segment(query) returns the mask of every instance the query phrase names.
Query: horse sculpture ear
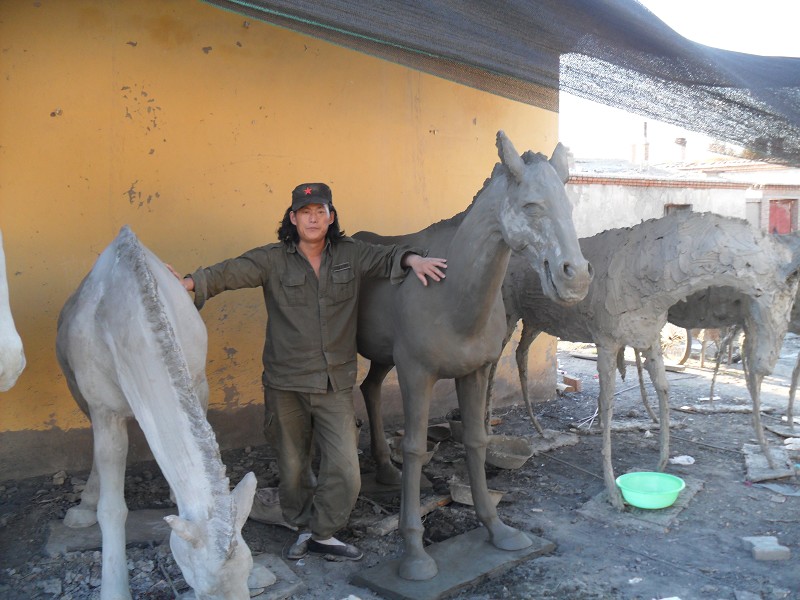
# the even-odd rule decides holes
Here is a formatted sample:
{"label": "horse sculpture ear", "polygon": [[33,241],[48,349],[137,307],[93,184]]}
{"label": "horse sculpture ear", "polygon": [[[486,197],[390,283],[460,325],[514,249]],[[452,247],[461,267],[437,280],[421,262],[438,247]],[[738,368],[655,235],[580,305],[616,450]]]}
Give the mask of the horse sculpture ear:
{"label": "horse sculpture ear", "polygon": [[503,130],[497,132],[497,139],[496,144],[499,156],[503,165],[507,167],[518,183],[522,182],[525,170],[525,164],[511,142],[507,137]]}
{"label": "horse sculpture ear", "polygon": [[195,549],[202,545],[202,537],[200,529],[195,523],[184,519],[176,515],[169,515],[163,518],[176,534],[182,539],[190,543]]}
{"label": "horse sculpture ear", "polygon": [[253,472],[249,472],[245,476],[234,489],[232,494],[236,510],[235,528],[240,531],[249,516],[252,507],[257,481]]}
{"label": "horse sculpture ear", "polygon": [[559,142],[556,147],[549,161],[552,166],[561,179],[564,184],[566,184],[569,178],[568,150],[564,145]]}

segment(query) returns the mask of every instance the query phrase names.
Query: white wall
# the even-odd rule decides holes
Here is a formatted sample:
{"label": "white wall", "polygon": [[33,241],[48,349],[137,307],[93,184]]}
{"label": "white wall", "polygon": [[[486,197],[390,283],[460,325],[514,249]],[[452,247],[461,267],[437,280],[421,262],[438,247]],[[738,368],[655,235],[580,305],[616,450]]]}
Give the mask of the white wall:
{"label": "white wall", "polygon": [[[587,237],[608,229],[632,226],[644,220],[664,216],[664,206],[668,204],[690,204],[694,212],[713,212],[727,216],[743,218],[747,216],[744,189],[701,187],[675,187],[672,181],[669,186],[658,185],[658,181],[635,180],[630,182],[610,183],[567,183],[567,193],[573,205],[573,219],[579,237]],[[601,182],[609,182],[604,177]],[[586,178],[578,178],[582,182]]]}

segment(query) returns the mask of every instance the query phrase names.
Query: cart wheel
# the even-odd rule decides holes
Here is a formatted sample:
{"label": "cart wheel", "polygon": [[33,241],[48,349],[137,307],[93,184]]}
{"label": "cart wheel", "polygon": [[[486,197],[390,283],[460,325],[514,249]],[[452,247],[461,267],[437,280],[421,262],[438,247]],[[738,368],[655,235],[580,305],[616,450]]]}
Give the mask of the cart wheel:
{"label": "cart wheel", "polygon": [[663,356],[665,361],[677,364],[684,364],[689,357],[691,352],[692,339],[689,330],[667,323],[661,331],[661,347]]}

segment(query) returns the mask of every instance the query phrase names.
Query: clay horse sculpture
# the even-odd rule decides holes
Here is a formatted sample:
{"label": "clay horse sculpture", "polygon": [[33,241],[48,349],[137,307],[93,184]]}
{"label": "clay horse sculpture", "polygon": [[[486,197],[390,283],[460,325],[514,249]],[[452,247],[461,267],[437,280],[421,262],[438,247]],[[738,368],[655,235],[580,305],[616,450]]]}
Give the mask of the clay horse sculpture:
{"label": "clay horse sculpture", "polygon": [[13,387],[26,365],[26,361],[21,339],[16,329],[12,315],[10,305],[2,232],[0,232],[0,391],[6,391]]}
{"label": "clay horse sculpture", "polygon": [[646,359],[645,365],[658,395],[660,410],[660,470],[666,466],[669,452],[669,422],[668,389],[660,343],[660,332],[666,321],[669,308],[697,291],[720,286],[747,300],[749,308],[745,317],[748,333],[745,350],[753,376],[747,380],[757,413],[761,378],[772,370],[777,359],[798,285],[790,252],[765,235],[754,230],[748,222],[709,213],[680,213],[644,222],[631,228],[612,229],[581,240],[581,250],[595,268],[595,276],[585,300],[570,308],[549,301],[542,292],[538,274],[530,268],[522,257],[512,256],[503,286],[503,295],[507,316],[507,342],[520,318],[524,323],[517,354],[523,396],[529,411],[533,415],[527,391],[527,352],[534,338],[543,331],[570,341],[596,343],[600,389],[598,401],[603,437],[603,474],[610,502],[618,509],[623,509],[622,498],[615,484],[612,460],[610,429],[615,382],[615,365],[622,370],[624,349],[626,344],[642,351]]}
{"label": "clay horse sculpture", "polygon": [[484,469],[487,434],[483,424],[488,367],[499,356],[504,332],[504,313],[499,289],[513,249],[540,271],[545,291],[555,300],[571,303],[584,297],[592,277],[589,266],[579,249],[564,184],[567,177],[566,150],[559,145],[549,163],[543,155],[526,152],[521,158],[503,132],[498,132],[497,145],[501,161],[467,210],[454,217],[407,236],[387,238],[361,232],[355,236],[376,243],[400,243],[429,249],[431,255],[448,258],[447,280],[424,288],[411,277],[396,287],[382,281],[364,282],[359,302],[358,351],[372,362],[369,373],[362,387],[370,420],[372,451],[385,477],[391,478],[391,466],[380,413],[380,383],[396,364],[405,414],[400,530],[404,539],[404,553],[399,566],[399,576],[411,580],[428,580],[438,573],[436,562],[423,550],[419,500],[422,458],[426,451],[426,432],[433,385],[439,379],[454,378],[463,425],[470,485],[478,517],[485,526],[492,545],[505,550],[518,550],[533,543],[525,534],[501,522],[489,498]]}
{"label": "clay horse sculpture", "polygon": [[255,475],[248,473],[231,493],[213,430],[206,420],[208,389],[205,374],[207,333],[203,322],[182,286],[154,254],[142,246],[131,230],[125,226],[98,259],[75,293],[68,299],[59,317],[56,344],[57,356],[75,401],[91,419],[94,438],[94,461],[80,505],[69,510],[64,521],[68,526],[83,527],[98,521],[102,532],[102,600],[130,599],[125,548],[125,525],[124,476],[128,443],[126,421],[135,418],[176,498],[179,515],[165,518],[172,530],[170,544],[177,564],[199,600],[244,600],[250,597],[247,582],[253,564],[251,553],[240,533],[251,507],[256,484]]}

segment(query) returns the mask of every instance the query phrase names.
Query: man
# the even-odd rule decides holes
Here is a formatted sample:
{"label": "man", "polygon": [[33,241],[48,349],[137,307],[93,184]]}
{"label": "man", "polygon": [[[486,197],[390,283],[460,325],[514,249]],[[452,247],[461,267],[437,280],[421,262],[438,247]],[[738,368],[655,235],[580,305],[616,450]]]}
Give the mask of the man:
{"label": "man", "polygon": [[[262,287],[269,318],[263,352],[266,428],[274,427],[278,453],[280,503],[286,522],[305,530],[287,552],[287,558],[297,560],[309,552],[359,560],[363,555],[359,548],[336,539],[333,534],[346,525],[360,489],[360,473],[357,450],[357,436],[352,395],[357,370],[356,329],[359,287],[363,278],[388,277],[396,284],[402,281],[410,267],[423,285],[444,279],[445,259],[422,257],[418,251],[367,244],[348,237],[340,230],[330,188],[322,182],[297,185],[278,232],[279,242],[250,250],[242,255],[196,271],[182,280],[185,288],[195,293],[195,304],[199,310],[207,299],[227,290]],[[320,468],[316,482],[311,469],[312,437],[320,446]]]}

